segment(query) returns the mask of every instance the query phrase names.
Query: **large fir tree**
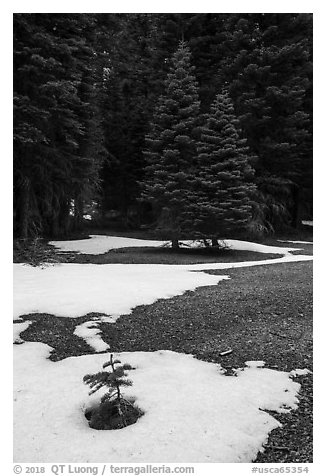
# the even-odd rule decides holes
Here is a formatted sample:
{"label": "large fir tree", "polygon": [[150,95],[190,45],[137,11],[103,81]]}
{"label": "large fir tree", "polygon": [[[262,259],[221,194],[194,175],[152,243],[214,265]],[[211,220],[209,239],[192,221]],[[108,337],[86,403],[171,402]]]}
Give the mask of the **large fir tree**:
{"label": "large fir tree", "polygon": [[217,238],[234,236],[241,231],[245,230],[251,217],[251,200],[254,189],[252,181],[253,175],[253,170],[250,163],[249,149],[246,145],[246,139],[240,138],[239,122],[235,115],[233,105],[226,88],[216,96],[210,111],[206,116],[206,123],[202,129],[201,140],[198,150],[199,154],[199,162],[197,178],[197,200],[194,206],[196,218],[196,227],[203,237],[211,236],[215,242]]}
{"label": "large fir tree", "polygon": [[146,138],[147,149],[145,151],[146,163],[142,197],[152,203],[154,214],[157,219],[157,228],[167,237],[171,239],[174,247],[178,247],[178,241],[184,232],[193,232],[193,218],[191,214],[191,205],[195,200],[194,178],[197,172],[197,138],[200,103],[198,97],[198,89],[193,67],[190,62],[191,55],[188,46],[182,41],[173,57],[171,68],[167,77],[165,94],[160,97],[153,119],[150,132]]}

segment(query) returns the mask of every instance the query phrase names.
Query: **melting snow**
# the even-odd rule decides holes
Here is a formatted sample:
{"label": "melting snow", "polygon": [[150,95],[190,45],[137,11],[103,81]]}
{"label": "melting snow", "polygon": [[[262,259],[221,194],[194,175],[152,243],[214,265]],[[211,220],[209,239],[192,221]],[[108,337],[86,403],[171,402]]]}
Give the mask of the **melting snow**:
{"label": "melting snow", "polygon": [[296,369],[291,371],[290,374],[291,375],[295,377],[298,376],[302,376],[307,375],[313,373],[310,370],[305,368],[306,369]]}
{"label": "melting snow", "polygon": [[309,241],[299,241],[283,240],[276,240],[279,242],[289,243],[300,244],[311,244],[312,246],[313,242]]}
{"label": "melting snow", "polygon": [[26,330],[32,322],[33,321],[25,321],[23,322],[13,323],[13,342],[16,344],[20,344],[24,342],[23,339],[20,338],[20,333]]}
{"label": "melting snow", "polygon": [[290,252],[300,250],[297,248],[291,248],[279,247],[267,245],[260,244],[252,242],[236,240],[230,240],[223,240],[221,244],[225,243],[227,247],[233,250],[238,250],[251,251],[261,253],[272,253],[284,255]]}
{"label": "melting snow", "polygon": [[[111,431],[99,431],[90,429],[84,415],[85,409],[95,401],[96,395],[88,397],[88,387],[81,382],[85,374],[99,371],[103,363],[110,358],[108,353],[68,358],[59,362],[52,362],[46,358],[51,350],[49,346],[39,343],[26,343],[15,348],[14,462],[44,463],[56,461],[65,462],[187,462],[210,462],[219,463],[252,461],[267,440],[269,432],[280,425],[278,421],[263,410],[288,411],[297,407],[297,394],[301,386],[292,380],[289,373],[255,367],[238,370],[237,376],[224,376],[221,366],[197,360],[191,356],[167,351],[123,353],[116,355],[125,363],[129,363],[136,368],[128,373],[134,384],[125,390],[125,394],[136,397],[136,403],[146,414],[135,424],[124,429]],[[32,371],[26,372],[26,361]]]}
{"label": "melting snow", "polygon": [[48,243],[63,251],[67,251],[78,252],[86,254],[103,254],[113,249],[117,249],[129,247],[157,247],[165,245],[168,242],[153,240],[145,240],[113,236],[99,235],[90,235],[90,239],[62,241],[52,241]]}
{"label": "melting snow", "polygon": [[101,330],[97,328],[99,321],[93,321],[89,321],[85,322],[80,325],[76,326],[74,333],[77,336],[84,339],[89,346],[93,348],[97,352],[102,352],[106,351],[111,347],[105,342],[104,342],[100,335],[101,334]]}
{"label": "melting snow", "polygon": [[[129,247],[154,247],[171,246],[171,243],[167,241],[153,240],[146,240],[113,236],[99,235],[90,235],[90,239],[63,241],[51,241],[49,244],[53,245],[63,251],[79,252],[85,254],[103,254],[113,249],[117,249]],[[289,248],[264,245],[246,241],[227,239],[229,240],[220,240],[220,244],[234,250],[241,250],[252,251],[262,253],[267,253],[286,254],[292,251],[297,251],[297,248]],[[180,242],[180,246],[193,247],[203,247],[203,242],[200,240],[184,240]]]}
{"label": "melting snow", "polygon": [[[132,462],[220,462],[251,462],[267,440],[270,431],[281,424],[264,410],[286,412],[297,407],[297,394],[301,386],[292,380],[290,376],[308,374],[308,369],[297,369],[289,373],[264,368],[264,361],[247,361],[245,369],[238,369],[235,376],[226,376],[221,366],[197,360],[191,356],[167,351],[122,353],[120,359],[136,368],[129,373],[134,385],[125,390],[126,395],[134,396],[145,414],[137,423],[125,429],[112,431],[97,431],[89,428],[83,412],[98,396],[88,397],[88,389],[81,381],[85,374],[99,371],[110,354],[99,354],[68,358],[59,362],[51,362],[48,358],[51,348],[45,344],[28,342],[15,346],[14,357],[14,444],[15,462]],[[209,269],[217,270],[310,260],[311,256],[290,255],[291,248],[268,247],[253,243],[228,240],[228,246],[266,253],[283,253],[283,258],[239,263],[211,263],[191,265],[123,265],[64,264],[40,268],[19,264],[14,265],[14,316],[35,312],[46,312],[68,317],[76,317],[92,312],[110,314],[76,327],[75,334],[85,339],[98,352],[107,350],[108,346],[101,338],[99,329],[92,327],[100,321],[114,321],[122,314],[129,313],[137,305],[150,304],[161,298],[169,298],[201,286],[215,285],[227,276],[216,276],[202,272]],[[115,237],[95,237],[91,239],[73,242],[77,252],[102,253],[119,245],[132,246],[145,246],[143,240],[131,240]],[[20,342],[19,333],[26,329],[30,322],[14,323],[14,340]],[[147,246],[162,246],[152,242],[146,241]]]}
{"label": "melting snow", "polygon": [[17,318],[23,314],[38,312],[50,313],[58,316],[73,317],[81,316],[91,312],[97,312],[111,315],[108,317],[103,316],[102,321],[113,322],[122,314],[129,314],[135,306],[152,304],[159,299],[167,299],[202,286],[209,286],[218,284],[222,279],[229,279],[224,275],[214,275],[199,271],[208,270],[221,270],[252,266],[311,260],[313,256],[301,255],[288,255],[281,258],[260,261],[229,263],[209,263],[190,265],[174,265],[112,264],[101,265],[89,264],[63,264],[42,268],[19,264],[14,264],[14,317]]}
{"label": "melting snow", "polygon": [[100,265],[88,264],[64,264],[42,268],[23,265],[14,265],[14,318],[26,313],[39,312],[51,313],[59,316],[76,317],[84,315],[90,312],[98,312],[111,315],[111,317],[103,316],[102,321],[113,322],[122,314],[129,314],[133,308],[139,305],[154,303],[158,298],[170,298],[200,286],[215,285],[227,276],[215,276],[204,273],[191,273],[186,269],[177,266],[121,264]]}
{"label": "melting snow", "polygon": [[246,361],[245,364],[248,367],[253,368],[257,368],[264,367],[265,363],[265,361]]}
{"label": "melting snow", "polygon": [[311,220],[302,220],[302,222],[300,222],[304,225],[311,226],[313,226],[313,221]]}

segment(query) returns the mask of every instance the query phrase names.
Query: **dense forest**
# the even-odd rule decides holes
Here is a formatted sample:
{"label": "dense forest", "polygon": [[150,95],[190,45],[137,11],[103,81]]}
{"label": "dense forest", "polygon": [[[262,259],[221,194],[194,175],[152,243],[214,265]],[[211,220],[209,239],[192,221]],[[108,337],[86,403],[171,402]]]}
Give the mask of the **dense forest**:
{"label": "dense forest", "polygon": [[176,244],[181,236],[215,239],[245,233],[255,236],[299,227],[302,219],[312,218],[312,14],[185,14],[40,14],[14,14],[14,232],[17,237],[64,237],[83,227],[89,217],[98,226],[118,226],[128,228],[150,227]]}

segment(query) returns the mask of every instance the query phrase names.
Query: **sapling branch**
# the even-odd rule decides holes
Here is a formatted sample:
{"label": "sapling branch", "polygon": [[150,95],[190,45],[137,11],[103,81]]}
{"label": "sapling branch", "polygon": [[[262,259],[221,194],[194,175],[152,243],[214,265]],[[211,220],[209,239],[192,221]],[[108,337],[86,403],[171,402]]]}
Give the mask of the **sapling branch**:
{"label": "sapling branch", "polygon": [[131,386],[132,382],[126,378],[126,371],[132,369],[131,364],[125,364],[121,365],[121,361],[113,358],[113,354],[110,354],[110,361],[103,363],[103,369],[109,368],[108,369],[94,374],[89,374],[85,375],[83,380],[90,388],[90,395],[107,386],[108,391],[102,395],[99,412],[108,405],[111,405],[111,412],[106,412],[107,416],[106,419],[115,418],[111,415],[114,408],[119,416],[123,427],[127,426],[126,416],[131,412],[135,414],[137,419],[141,413],[141,412],[136,409],[133,404],[123,397],[121,391],[121,386]]}

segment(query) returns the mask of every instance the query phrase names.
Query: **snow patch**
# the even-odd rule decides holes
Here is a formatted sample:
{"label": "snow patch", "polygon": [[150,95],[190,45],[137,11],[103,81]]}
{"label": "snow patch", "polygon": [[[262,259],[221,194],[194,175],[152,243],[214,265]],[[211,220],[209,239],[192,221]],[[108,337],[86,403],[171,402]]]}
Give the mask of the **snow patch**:
{"label": "snow patch", "polygon": [[90,239],[61,241],[52,241],[48,243],[63,251],[68,251],[96,255],[105,253],[113,249],[117,249],[129,247],[159,247],[164,245],[168,242],[155,240],[146,240],[113,236],[99,235],[90,235]]}
{"label": "snow patch", "polygon": [[246,361],[245,364],[247,367],[254,368],[260,368],[265,366],[265,361]]}
{"label": "snow patch", "polygon": [[311,255],[289,255],[281,258],[257,261],[250,261],[234,263],[208,263],[189,265],[108,264],[104,265],[71,263],[42,268],[29,266],[21,264],[14,264],[14,317],[35,312],[44,312],[59,316],[74,317],[82,316],[91,312],[96,312],[111,315],[100,319],[104,322],[114,322],[121,314],[130,314],[135,306],[152,304],[159,299],[165,299],[180,295],[187,291],[192,291],[199,287],[215,285],[229,276],[208,274],[201,271],[231,269],[244,267],[313,260]]}
{"label": "snow patch", "polygon": [[[289,373],[255,367],[246,368],[238,372],[237,376],[226,376],[219,365],[200,361],[191,356],[168,351],[123,353],[116,355],[122,362],[131,364],[136,369],[128,372],[134,386],[125,388],[125,396],[136,396],[136,403],[145,413],[136,424],[120,430],[108,431],[99,431],[89,428],[83,412],[95,400],[88,397],[88,388],[82,382],[84,374],[98,372],[105,361],[109,359],[109,354],[99,354],[68,358],[58,362],[47,360],[51,347],[40,343],[27,343],[15,347],[14,358],[14,462],[44,463],[56,461],[65,462],[161,462],[220,463],[235,462],[239,463],[252,461],[267,440],[269,432],[281,424],[263,409],[281,412],[297,408],[300,385],[292,380]],[[26,372],[26,361],[33,371]]]}
{"label": "snow patch", "polygon": [[296,369],[291,371],[290,374],[290,375],[294,377],[307,375],[312,373],[309,369],[305,368],[306,369]]}
{"label": "snow patch", "polygon": [[300,244],[309,244],[313,245],[313,242],[309,241],[299,241],[283,240],[276,240],[279,242],[289,243]]}
{"label": "snow patch", "polygon": [[20,337],[20,333],[26,330],[32,322],[33,321],[23,321],[25,322],[13,323],[13,343],[16,344],[21,344],[25,341]]}
{"label": "snow patch", "polygon": [[298,248],[289,248],[281,247],[266,245],[261,244],[247,241],[234,240],[228,239],[230,240],[224,240],[220,243],[224,243],[227,247],[233,250],[250,251],[261,253],[273,253],[277,254],[286,255],[293,251],[298,251]]}
{"label": "snow patch", "polygon": [[85,322],[80,325],[76,326],[74,333],[77,336],[85,340],[85,342],[97,352],[103,352],[107,351],[110,347],[106,342],[104,342],[100,335],[101,334],[101,330],[97,328],[100,321],[89,321]]}
{"label": "snow patch", "polygon": [[[146,240],[122,237],[101,235],[90,235],[90,239],[63,241],[51,241],[50,244],[63,251],[79,252],[79,253],[96,255],[105,253],[113,249],[117,249],[129,247],[156,247],[171,246],[171,242],[158,240]],[[219,245],[228,247],[233,250],[242,250],[263,253],[287,254],[292,251],[297,251],[297,248],[289,248],[264,245],[252,242],[237,240],[225,239],[227,240],[219,240]],[[194,248],[202,248],[204,245],[203,240],[181,240],[179,246]]]}
{"label": "snow patch", "polygon": [[68,317],[76,317],[84,315],[90,312],[96,312],[112,315],[108,317],[103,316],[102,321],[113,322],[122,314],[129,314],[135,306],[152,304],[159,298],[170,298],[201,286],[215,285],[227,276],[215,276],[204,273],[190,273],[187,269],[176,266],[155,265],[115,264],[104,265],[86,264],[64,264],[43,268],[14,264],[14,316],[36,312],[43,312]]}

